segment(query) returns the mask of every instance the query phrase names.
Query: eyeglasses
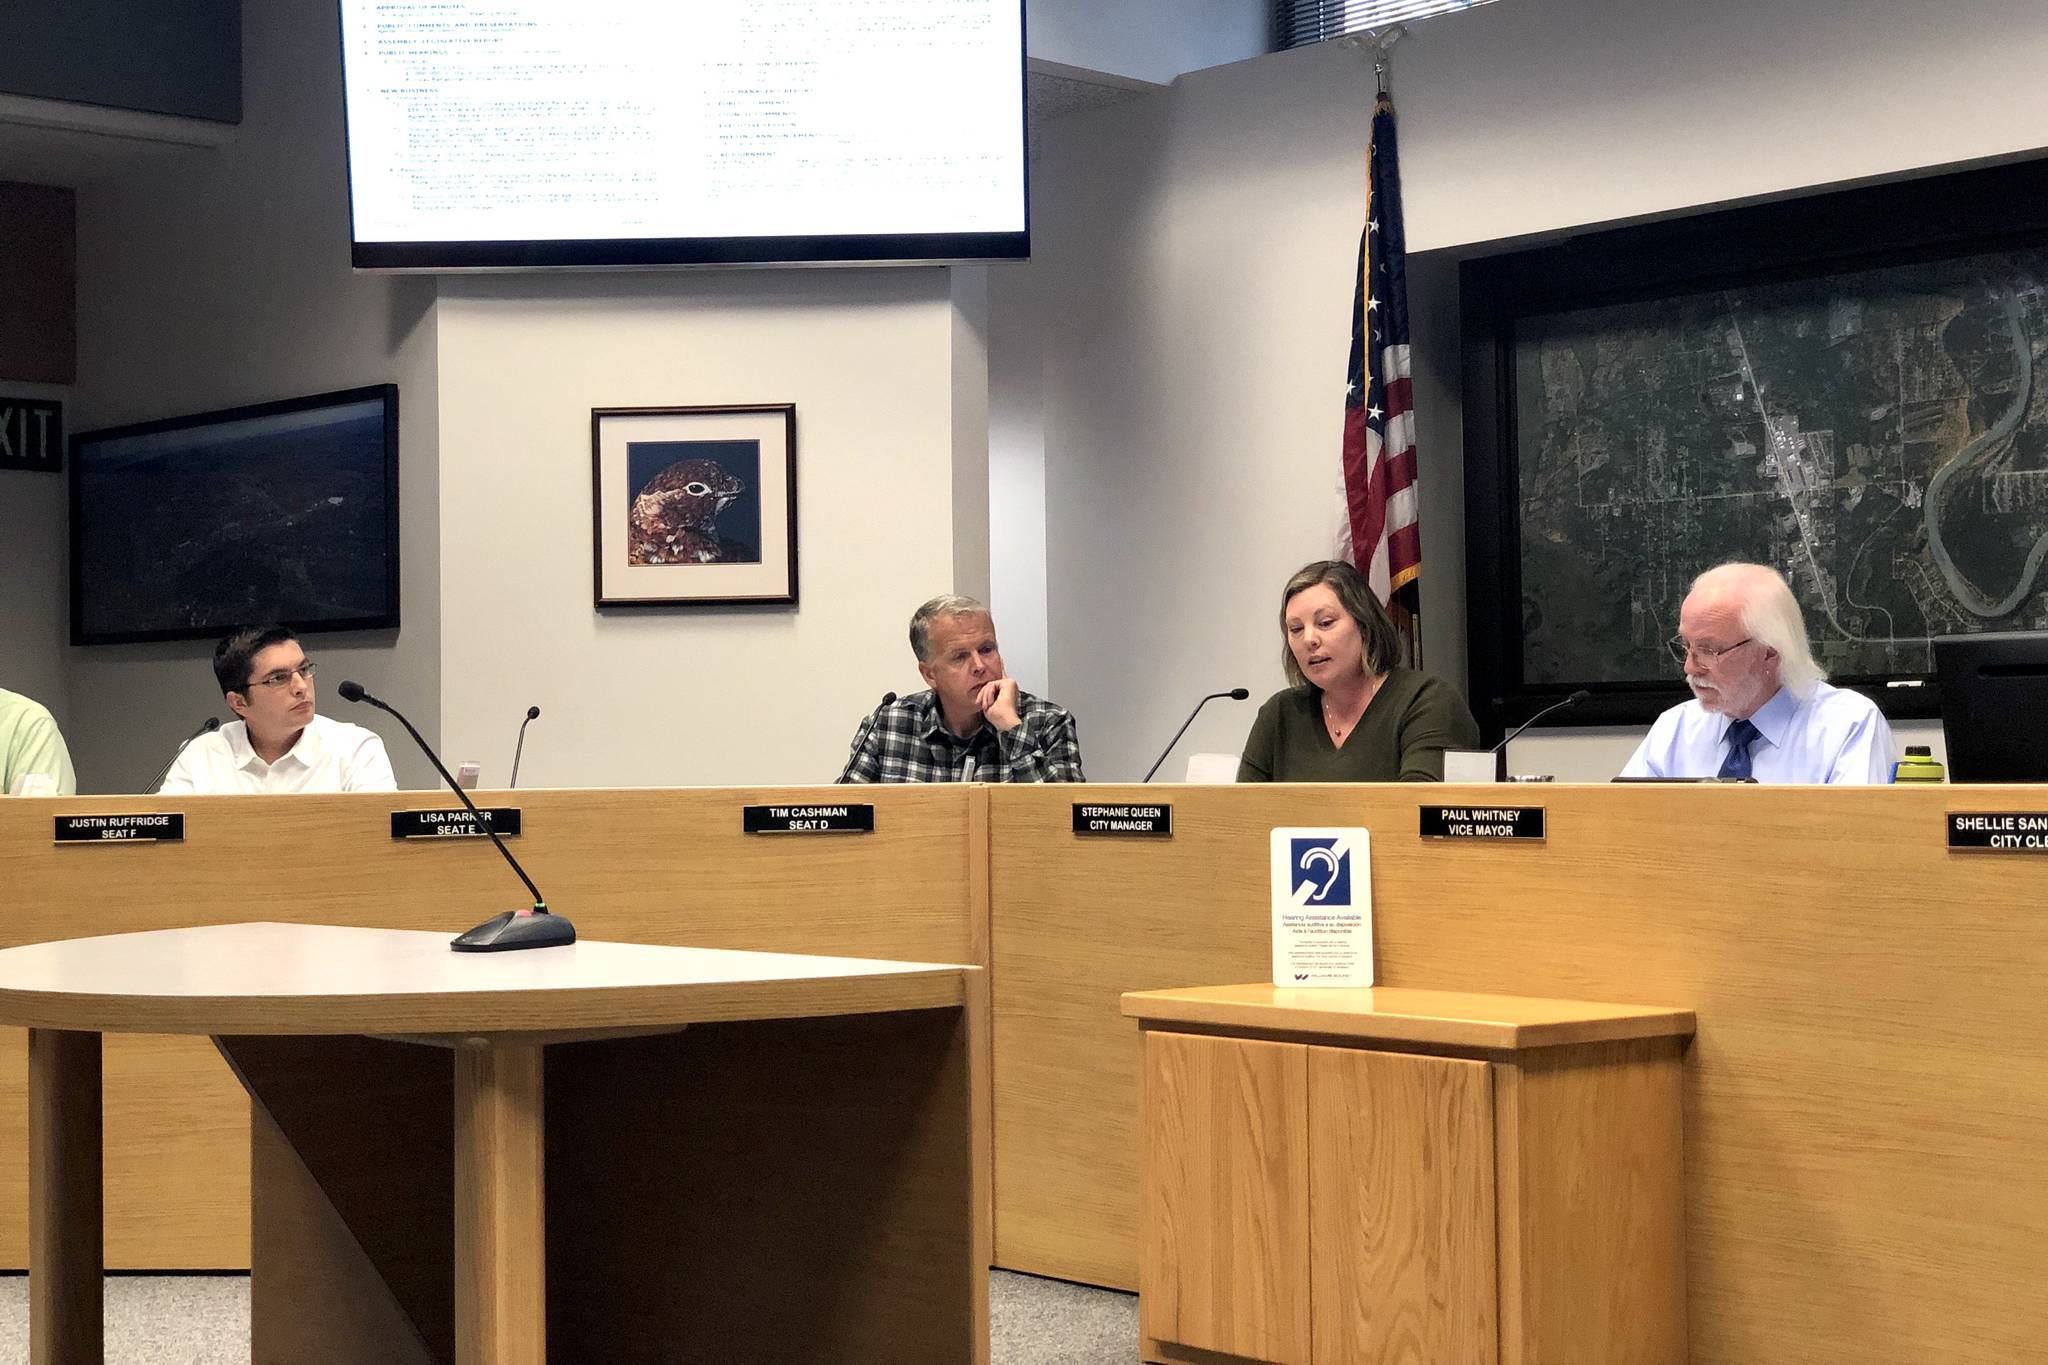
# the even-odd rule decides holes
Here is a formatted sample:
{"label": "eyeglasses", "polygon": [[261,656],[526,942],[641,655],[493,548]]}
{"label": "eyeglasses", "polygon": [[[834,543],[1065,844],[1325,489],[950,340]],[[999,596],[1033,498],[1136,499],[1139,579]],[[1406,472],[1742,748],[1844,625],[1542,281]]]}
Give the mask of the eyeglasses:
{"label": "eyeglasses", "polygon": [[1702,664],[1711,667],[1723,656],[1752,642],[1754,637],[1747,637],[1743,640],[1730,645],[1718,647],[1689,643],[1681,636],[1674,636],[1667,643],[1667,648],[1672,656],[1681,666],[1685,664],[1689,655],[1698,658]]}
{"label": "eyeglasses", "polygon": [[315,676],[316,666],[312,660],[304,660],[300,666],[292,669],[280,670],[252,682],[251,686],[273,689],[289,686],[295,677],[302,677],[310,682]]}

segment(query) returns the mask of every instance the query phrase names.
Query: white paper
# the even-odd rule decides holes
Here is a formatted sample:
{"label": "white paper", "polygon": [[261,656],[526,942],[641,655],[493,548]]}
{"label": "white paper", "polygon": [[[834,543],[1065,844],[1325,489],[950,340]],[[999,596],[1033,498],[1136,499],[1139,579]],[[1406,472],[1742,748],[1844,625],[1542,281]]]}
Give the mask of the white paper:
{"label": "white paper", "polygon": [[1446,750],[1443,755],[1444,767],[1444,782],[1449,783],[1493,783],[1497,780],[1498,762],[1496,754],[1492,751]]}
{"label": "white paper", "polygon": [[1358,827],[1278,827],[1271,831],[1273,984],[1282,987],[1366,987],[1374,984],[1371,921],[1369,834]]}

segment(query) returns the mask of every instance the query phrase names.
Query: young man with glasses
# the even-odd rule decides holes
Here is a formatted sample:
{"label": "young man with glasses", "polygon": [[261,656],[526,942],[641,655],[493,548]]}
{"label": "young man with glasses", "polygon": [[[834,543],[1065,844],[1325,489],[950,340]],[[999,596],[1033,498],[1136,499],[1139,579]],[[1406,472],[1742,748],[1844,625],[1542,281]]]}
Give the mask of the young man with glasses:
{"label": "young man with glasses", "polygon": [[1892,732],[1874,704],[1859,694],[1830,686],[1810,651],[1801,610],[1783,576],[1767,566],[1730,562],[1699,575],[1680,609],[1680,634],[1670,643],[1694,698],[1662,713],[1620,775],[1638,778],[1748,778],[1768,783],[1863,784],[1888,782],[1894,758]]}
{"label": "young man with glasses", "polygon": [[315,667],[289,629],[275,626],[239,629],[218,643],[213,660],[214,675],[237,719],[190,742],[176,760],[159,790],[166,794],[252,794],[314,792],[393,791],[397,785],[382,739],[368,729],[315,714]]}

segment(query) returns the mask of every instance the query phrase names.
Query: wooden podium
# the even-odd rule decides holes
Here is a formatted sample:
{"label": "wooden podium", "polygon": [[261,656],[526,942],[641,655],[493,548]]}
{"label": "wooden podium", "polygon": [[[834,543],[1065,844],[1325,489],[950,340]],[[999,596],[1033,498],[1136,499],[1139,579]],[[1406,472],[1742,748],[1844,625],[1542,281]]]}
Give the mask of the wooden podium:
{"label": "wooden podium", "polygon": [[984,1050],[975,1034],[981,972],[960,966],[592,942],[502,956],[453,954],[441,933],[254,922],[35,944],[0,952],[0,1022],[30,1028],[31,1335],[37,1365],[102,1359],[101,1033],[210,1034],[249,1092],[254,1107],[253,1351],[256,1362],[380,1361],[510,1365],[543,1360],[777,1361],[863,1358],[881,1346],[893,1361],[986,1361],[987,1178],[975,1138]]}
{"label": "wooden podium", "polygon": [[1679,1010],[1405,989],[1290,989],[1246,985],[1125,994],[1122,1012],[1144,1023],[1142,1330],[1144,1359],[1164,1362],[1387,1365],[1454,1361],[1462,1365],[1685,1365],[1687,1330],[1681,1184],[1680,1063],[1694,1016]]}

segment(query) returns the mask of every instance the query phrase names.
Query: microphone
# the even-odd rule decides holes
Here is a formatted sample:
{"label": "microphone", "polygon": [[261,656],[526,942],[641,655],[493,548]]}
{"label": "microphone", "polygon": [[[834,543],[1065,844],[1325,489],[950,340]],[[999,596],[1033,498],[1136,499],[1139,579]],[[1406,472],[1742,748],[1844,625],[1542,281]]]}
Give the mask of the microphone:
{"label": "microphone", "polygon": [[976,779],[977,761],[973,755],[969,753],[964,762],[960,781],[964,783],[972,782]]}
{"label": "microphone", "polygon": [[536,705],[531,705],[528,709],[519,729],[514,761],[512,765],[508,789],[516,789],[518,772],[523,749],[523,742],[527,726],[534,719],[540,716],[540,708]]}
{"label": "microphone", "polygon": [[1247,699],[1250,695],[1247,689],[1240,687],[1226,691],[1211,693],[1201,699],[1140,782],[1149,782],[1201,710],[1209,700],[1224,698],[1241,701]]}
{"label": "microphone", "polygon": [[879,710],[898,700],[898,694],[892,690],[885,693],[877,707],[863,721],[856,734],[847,763],[836,781],[842,784],[849,782],[854,767],[863,751]]}
{"label": "microphone", "polygon": [[1508,744],[1541,719],[1557,711],[1577,705],[1590,697],[1591,693],[1586,689],[1579,689],[1565,698],[1538,711],[1509,733],[1489,751],[1495,756],[1496,781],[1505,781],[1506,756],[1505,751]]}
{"label": "microphone", "polygon": [[500,951],[574,944],[576,930],[566,917],[549,912],[539,890],[410,721],[394,707],[368,693],[360,683],[350,680],[341,682],[338,691],[343,700],[369,704],[395,717],[476,820],[477,824],[533,896],[532,909],[507,911],[451,940],[454,951]]}
{"label": "microphone", "polygon": [[164,781],[186,747],[203,734],[209,734],[218,730],[222,723],[218,717],[210,716],[204,723],[183,740],[163,767],[144,791],[155,794],[161,787]]}

